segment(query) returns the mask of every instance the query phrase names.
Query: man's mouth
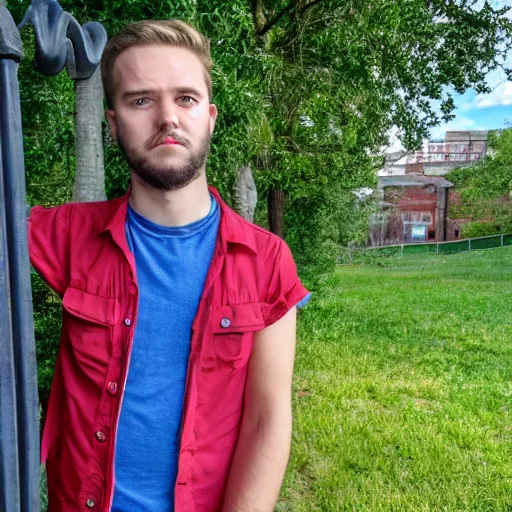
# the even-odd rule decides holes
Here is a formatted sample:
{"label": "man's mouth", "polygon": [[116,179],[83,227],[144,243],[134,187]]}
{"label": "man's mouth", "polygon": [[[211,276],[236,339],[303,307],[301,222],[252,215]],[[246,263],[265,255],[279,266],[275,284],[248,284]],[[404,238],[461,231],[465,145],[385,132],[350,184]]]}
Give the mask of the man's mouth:
{"label": "man's mouth", "polygon": [[180,135],[170,134],[168,133],[164,134],[160,133],[159,135],[156,135],[148,140],[145,144],[145,149],[149,151],[158,147],[163,146],[187,146],[187,140]]}
{"label": "man's mouth", "polygon": [[156,145],[183,145],[181,142],[172,137],[167,137],[164,139],[158,144]]}

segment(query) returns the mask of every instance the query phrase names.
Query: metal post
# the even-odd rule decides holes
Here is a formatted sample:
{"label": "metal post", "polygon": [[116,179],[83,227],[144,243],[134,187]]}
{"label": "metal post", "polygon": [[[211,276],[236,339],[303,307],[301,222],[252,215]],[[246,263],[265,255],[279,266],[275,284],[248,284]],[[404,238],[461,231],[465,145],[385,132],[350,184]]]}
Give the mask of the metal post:
{"label": "metal post", "polygon": [[[0,510],[7,512],[19,512],[19,465],[17,421],[13,339],[12,332],[9,269],[7,246],[6,216],[4,195],[2,158],[0,158]],[[0,156],[2,147],[0,142]]]}
{"label": "metal post", "polygon": [[4,61],[0,79],[2,90],[8,91],[6,104],[1,113],[1,123],[5,130],[8,143],[3,149],[3,156],[6,163],[5,181],[7,233],[9,242],[9,255],[12,313],[12,323],[16,376],[18,423],[19,431],[18,441],[20,454],[20,489],[22,510],[29,512],[39,510],[39,435],[37,373],[31,292],[30,271],[27,243],[25,178],[18,83],[10,78],[16,77],[18,63]]}
{"label": "metal post", "polygon": [[[16,391],[15,407],[10,411],[17,425],[17,437],[19,477],[19,506],[22,511],[35,512],[39,510],[39,434],[37,380],[30,278],[30,268],[27,245],[25,181],[20,103],[17,73],[19,64],[23,54],[21,41],[18,30],[8,10],[4,7],[0,7],[0,89],[2,93],[0,97],[0,114],[2,169],[2,219],[7,260],[7,266],[3,271],[9,282],[8,297],[10,314],[12,347],[11,362],[14,370],[13,381]],[[10,506],[16,510],[16,505],[11,503]]]}
{"label": "metal post", "polygon": [[[17,73],[23,54],[19,31],[6,7],[0,4],[0,512],[36,512],[40,511],[39,486],[39,431],[37,377],[26,222],[26,193],[19,89]],[[107,37],[104,28],[97,22],[86,23],[83,27],[54,0],[33,0],[20,26],[32,24],[36,39],[36,65],[40,72],[47,75],[56,75],[66,66],[70,77],[76,80],[88,79],[97,68]]]}

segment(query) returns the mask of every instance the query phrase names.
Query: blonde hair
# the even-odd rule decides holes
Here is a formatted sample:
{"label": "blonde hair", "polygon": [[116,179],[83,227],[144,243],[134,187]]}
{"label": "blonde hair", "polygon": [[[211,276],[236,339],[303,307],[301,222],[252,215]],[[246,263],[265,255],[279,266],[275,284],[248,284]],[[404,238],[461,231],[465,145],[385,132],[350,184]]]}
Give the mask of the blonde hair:
{"label": "blonde hair", "polygon": [[106,100],[108,108],[112,108],[114,91],[113,74],[114,65],[117,58],[122,52],[131,47],[158,44],[163,44],[188,49],[196,55],[204,66],[206,83],[210,100],[212,96],[211,71],[213,64],[210,53],[209,41],[195,29],[186,23],[175,19],[170,20],[144,20],[129,25],[108,41],[103,53],[101,61],[101,71]]}

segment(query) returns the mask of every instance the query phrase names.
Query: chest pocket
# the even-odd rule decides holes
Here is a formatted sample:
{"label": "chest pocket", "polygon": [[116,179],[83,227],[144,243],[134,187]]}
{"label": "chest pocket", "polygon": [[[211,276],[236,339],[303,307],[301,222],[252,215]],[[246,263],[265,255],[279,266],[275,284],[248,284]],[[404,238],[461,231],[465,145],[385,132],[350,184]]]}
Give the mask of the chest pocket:
{"label": "chest pocket", "polygon": [[213,345],[214,352],[217,364],[230,366],[237,368],[247,365],[252,350],[254,333],[265,327],[260,302],[255,302],[243,304],[220,306],[214,309],[212,317]]}
{"label": "chest pocket", "polygon": [[66,290],[62,302],[65,313],[63,320],[63,329],[77,361],[85,373],[97,374],[106,370],[111,353],[113,327],[115,323],[115,300],[102,297],[71,287]]}

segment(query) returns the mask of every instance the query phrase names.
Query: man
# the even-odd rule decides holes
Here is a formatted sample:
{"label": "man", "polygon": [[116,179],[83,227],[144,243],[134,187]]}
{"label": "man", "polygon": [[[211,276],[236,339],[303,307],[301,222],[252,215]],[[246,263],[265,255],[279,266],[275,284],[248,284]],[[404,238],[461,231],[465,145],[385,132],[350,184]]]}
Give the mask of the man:
{"label": "man", "polygon": [[207,40],[188,25],[175,20],[136,22],[108,42],[101,62],[110,131],[125,156],[131,171],[131,188],[124,197],[103,203],[71,204],[49,209],[34,207],[29,220],[29,246],[33,265],[63,301],[63,330],[42,444],[42,458],[47,467],[50,512],[90,511],[145,512],[272,511],[276,502],[289,455],[291,435],[291,388],[295,343],[296,304],[308,299],[308,293],[300,283],[290,251],[282,240],[236,215],[206,183],[205,163],[218,110],[211,102],[211,62]]}

